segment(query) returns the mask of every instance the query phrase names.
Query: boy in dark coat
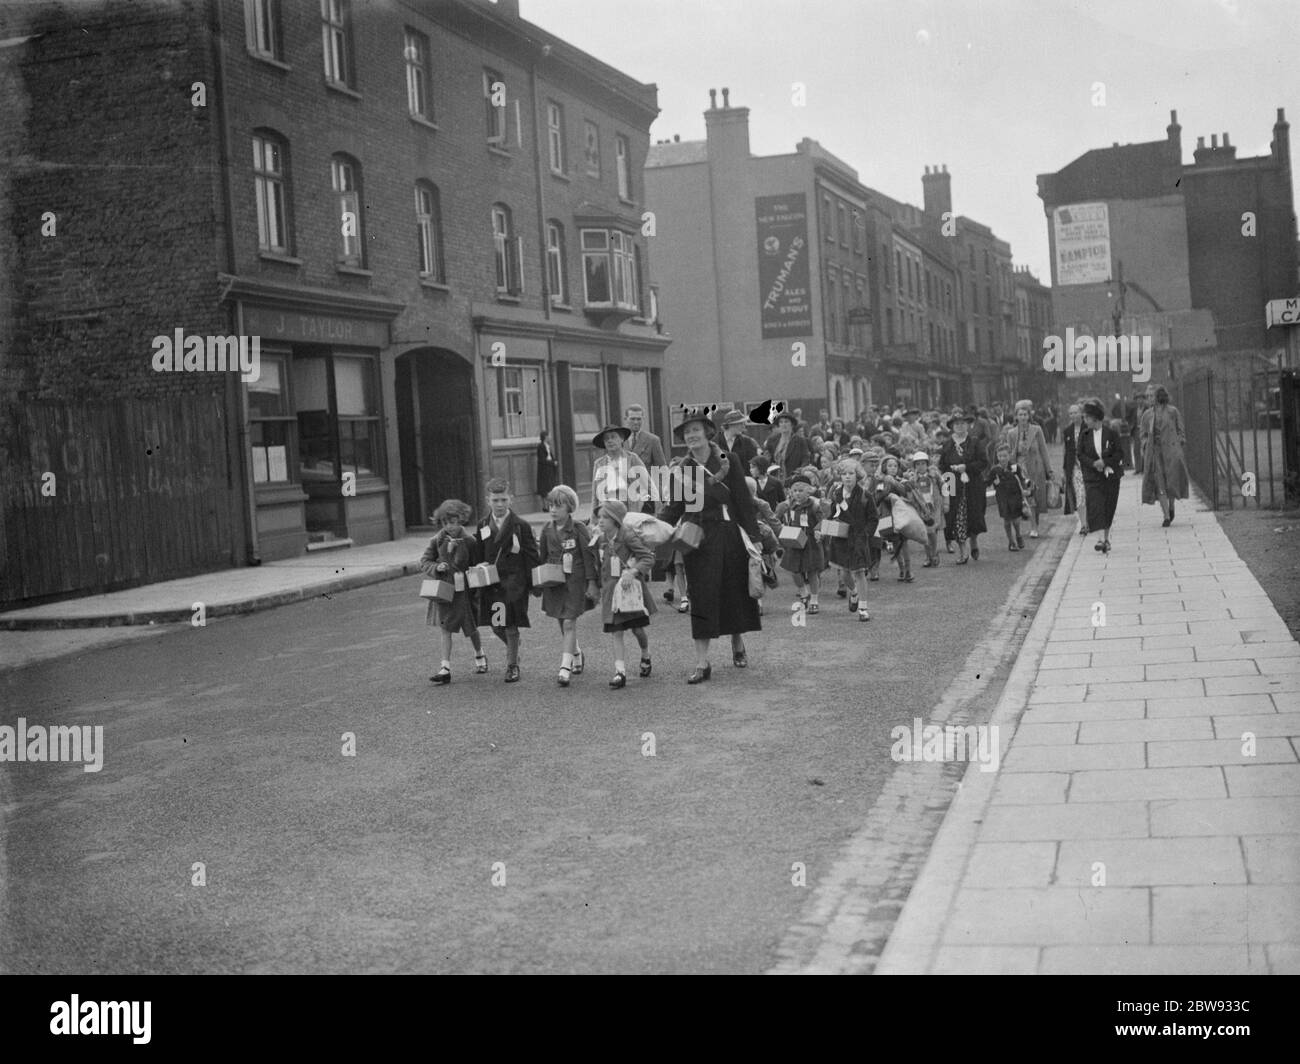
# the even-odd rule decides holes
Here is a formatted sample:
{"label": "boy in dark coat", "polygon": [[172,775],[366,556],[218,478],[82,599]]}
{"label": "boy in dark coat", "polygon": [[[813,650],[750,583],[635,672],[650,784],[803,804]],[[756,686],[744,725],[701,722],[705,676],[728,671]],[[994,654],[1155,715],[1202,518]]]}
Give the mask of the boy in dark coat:
{"label": "boy in dark coat", "polygon": [[538,548],[530,525],[516,514],[511,507],[512,498],[509,485],[505,479],[498,477],[488,481],[486,488],[489,513],[477,526],[476,534],[481,560],[497,565],[500,583],[479,590],[479,626],[488,626],[507,647],[506,684],[520,680],[518,662],[520,638],[519,628],[530,627],[527,613],[532,570],[539,564]]}

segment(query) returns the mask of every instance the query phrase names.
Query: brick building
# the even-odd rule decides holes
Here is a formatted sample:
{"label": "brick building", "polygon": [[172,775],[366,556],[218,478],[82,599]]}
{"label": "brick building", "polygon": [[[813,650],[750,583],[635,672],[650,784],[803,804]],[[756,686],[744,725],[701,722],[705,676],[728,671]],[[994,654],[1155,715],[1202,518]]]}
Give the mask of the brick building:
{"label": "brick building", "polygon": [[1239,160],[1228,136],[1199,137],[1192,164],[1182,163],[1181,128],[1173,111],[1163,140],[1090,150],[1056,173],[1038,175],[1039,195],[1044,204],[1053,264],[1052,291],[1057,322],[1082,334],[1140,333],[1151,336],[1154,351],[1182,351],[1213,346],[1228,351],[1282,347],[1282,333],[1266,329],[1262,308],[1270,299],[1295,295],[1296,234],[1287,121],[1278,108],[1269,155]]}
{"label": "brick building", "polygon": [[[143,550],[110,552],[106,564],[70,563],[5,600],[116,586],[303,552],[310,547],[399,537],[448,495],[477,501],[487,472],[509,474],[522,507],[531,507],[538,432],[549,429],[565,480],[582,489],[591,480],[590,434],[639,400],[656,432],[666,428],[661,373],[667,338],[652,324],[639,185],[657,93],[520,18],[517,2],[472,0],[282,3],[275,0],[199,0],[173,7],[106,2],[66,13],[35,6],[11,9],[4,36],[33,38],[4,52],[0,74],[18,102],[0,127],[20,165],[0,192],[0,215],[19,240],[3,280],[11,311],[0,335],[7,398],[42,397],[54,423],[81,404],[130,397],[152,429],[180,392],[191,396],[182,428],[204,450],[167,502],[189,501],[180,519],[205,534],[183,537],[164,563],[130,567]],[[261,378],[242,386],[232,374],[157,374],[150,365],[150,337],[184,332],[260,337]],[[130,447],[130,426],[93,442],[116,475],[126,470],[146,487],[99,511],[65,511],[86,541],[71,549],[93,559],[109,522],[150,524],[149,465]],[[5,499],[10,528],[54,511],[29,493]],[[64,218],[58,242],[41,237],[38,218],[46,205]],[[33,552],[10,534],[5,566]],[[29,453],[17,471],[28,482],[40,456]]]}
{"label": "brick building", "polygon": [[749,152],[749,108],[730,106],[727,88],[719,107],[715,89],[705,116],[707,139],[702,142],[663,142],[650,147],[645,173],[647,205],[656,213],[657,234],[650,244],[651,265],[661,296],[661,315],[675,338],[666,358],[669,402],[705,400],[741,404],[778,397],[812,417],[823,407],[834,417],[853,417],[871,402],[872,299],[871,248],[866,215],[871,201],[853,169],[807,137],[790,154],[758,157]]}

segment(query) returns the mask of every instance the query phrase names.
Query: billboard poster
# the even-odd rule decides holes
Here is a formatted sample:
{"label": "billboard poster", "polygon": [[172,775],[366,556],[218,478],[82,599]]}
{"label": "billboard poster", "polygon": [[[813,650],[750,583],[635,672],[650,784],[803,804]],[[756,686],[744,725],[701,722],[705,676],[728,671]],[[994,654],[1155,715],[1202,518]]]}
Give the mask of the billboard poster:
{"label": "billboard poster", "polygon": [[763,338],[808,337],[813,336],[810,282],[808,224],[806,198],[802,192],[787,195],[759,197],[755,200],[761,312],[761,333]]}
{"label": "billboard poster", "polygon": [[1056,282],[1058,286],[1107,282],[1111,276],[1111,258],[1107,203],[1101,202],[1069,205],[1055,208],[1053,215],[1056,262]]}

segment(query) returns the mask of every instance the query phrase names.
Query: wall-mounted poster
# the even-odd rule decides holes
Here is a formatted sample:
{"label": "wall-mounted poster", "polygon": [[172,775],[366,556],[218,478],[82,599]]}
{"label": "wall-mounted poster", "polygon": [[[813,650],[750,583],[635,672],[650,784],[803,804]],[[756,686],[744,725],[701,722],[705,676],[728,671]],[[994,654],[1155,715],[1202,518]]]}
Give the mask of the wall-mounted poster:
{"label": "wall-mounted poster", "polygon": [[1111,278],[1111,257],[1107,203],[1099,202],[1056,207],[1053,214],[1056,262],[1056,284],[1061,286],[1105,282]]}
{"label": "wall-mounted poster", "polygon": [[755,198],[760,291],[762,338],[807,337],[813,336],[810,282],[808,227],[806,197],[803,193]]}

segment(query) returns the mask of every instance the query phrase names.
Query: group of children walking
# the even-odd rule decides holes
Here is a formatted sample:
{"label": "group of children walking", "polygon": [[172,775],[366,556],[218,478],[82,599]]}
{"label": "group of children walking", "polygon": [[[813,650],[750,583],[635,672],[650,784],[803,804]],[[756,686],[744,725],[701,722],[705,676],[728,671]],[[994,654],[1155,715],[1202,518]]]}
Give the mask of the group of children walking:
{"label": "group of children walking", "polygon": [[[557,682],[564,687],[584,671],[584,655],[578,644],[578,618],[599,607],[603,630],[612,636],[614,668],[609,687],[621,690],[627,683],[626,633],[630,632],[639,649],[638,676],[649,678],[652,668],[647,629],[656,607],[648,586],[656,554],[624,520],[628,508],[618,500],[603,500],[594,531],[575,516],[580,501],[573,488],[559,484],[544,497],[551,519],[537,539],[528,523],[514,512],[508,482],[496,477],[486,484],[489,514],[471,528],[471,507],[458,499],[445,500],[432,515],[439,528],[421,557],[420,568],[427,576],[448,581],[456,588],[450,601],[430,599],[426,622],[440,630],[441,662],[432,682],[450,683],[453,636],[459,632],[472,642],[476,674],[489,671],[478,629],[486,625],[506,647],[505,683],[518,682],[520,629],[529,627],[528,598],[540,597],[543,612],[558,622],[562,647]],[[797,472],[783,485],[760,454],[746,480],[759,512],[765,565],[773,572],[777,564],[792,575],[798,599],[792,609],[818,614],[822,572],[832,567],[838,572],[838,593],[862,622],[869,621],[866,583],[878,581],[881,561],[888,556],[897,564],[899,582],[913,583],[910,543],[923,548],[925,569],[941,564],[937,538],[951,500],[938,470],[924,451],[902,458],[873,449],[861,457],[841,459],[834,468],[835,478],[824,485],[807,472]],[[983,477],[993,487],[1011,552],[1024,549],[1020,521],[1027,518],[1033,489],[1005,443],[997,445],[997,461]],[[484,563],[495,565],[497,582],[471,588],[468,571]],[[690,594],[679,571],[674,582],[679,601]],[[534,570],[545,573],[545,583],[534,585]]]}
{"label": "group of children walking", "polygon": [[[655,554],[634,531],[623,524],[627,506],[616,500],[603,501],[595,533],[574,516],[579,506],[576,492],[565,484],[554,487],[545,499],[551,519],[537,540],[529,524],[513,512],[509,484],[497,477],[486,484],[489,514],[469,533],[470,507],[460,500],[446,500],[432,515],[439,528],[421,558],[420,567],[427,577],[446,581],[454,591],[449,602],[430,597],[425,623],[440,629],[441,663],[431,680],[436,684],[450,683],[453,636],[458,632],[468,637],[475,652],[475,673],[489,671],[477,628],[488,625],[507,648],[505,683],[518,682],[520,629],[529,627],[528,596],[540,596],[543,612],[558,622],[563,649],[556,682],[565,687],[584,670],[583,652],[578,645],[577,620],[583,613],[600,606],[604,631],[611,634],[616,657],[610,687],[618,689],[627,685],[625,634],[630,631],[640,651],[638,676],[649,677],[652,667],[646,628],[656,608],[648,589]],[[496,566],[497,581],[478,588],[469,587],[470,570],[486,562]],[[534,569],[549,567],[545,584],[533,584]]]}

